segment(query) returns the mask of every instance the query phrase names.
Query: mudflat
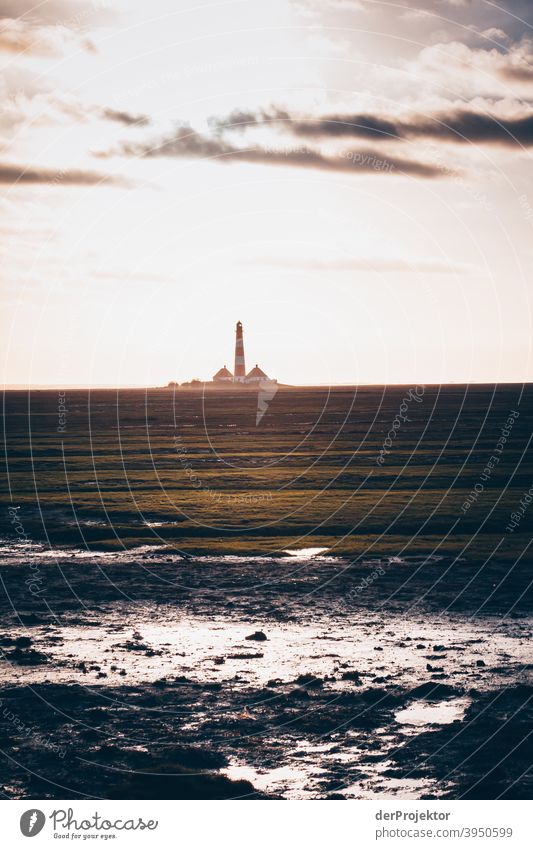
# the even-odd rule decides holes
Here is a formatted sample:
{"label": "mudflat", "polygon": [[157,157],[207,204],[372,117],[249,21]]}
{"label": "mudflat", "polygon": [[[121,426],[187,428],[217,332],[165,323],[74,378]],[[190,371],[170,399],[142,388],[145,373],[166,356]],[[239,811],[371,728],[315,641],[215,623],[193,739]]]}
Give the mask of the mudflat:
{"label": "mudflat", "polygon": [[143,390],[8,392],[4,393],[5,483],[2,495],[0,627],[0,780],[6,797],[107,798],[528,798],[532,794],[527,737],[532,718],[530,570],[533,394],[530,386],[388,387],[280,389],[264,405],[256,392]]}

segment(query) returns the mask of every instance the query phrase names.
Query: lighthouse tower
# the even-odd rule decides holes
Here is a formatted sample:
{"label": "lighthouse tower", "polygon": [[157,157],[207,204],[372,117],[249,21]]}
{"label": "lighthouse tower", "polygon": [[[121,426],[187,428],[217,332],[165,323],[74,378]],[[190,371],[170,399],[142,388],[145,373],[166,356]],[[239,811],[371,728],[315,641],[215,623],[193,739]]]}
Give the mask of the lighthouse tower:
{"label": "lighthouse tower", "polygon": [[243,336],[243,328],[242,323],[238,320],[236,327],[235,357],[234,378],[234,382],[244,382],[246,377],[245,362]]}

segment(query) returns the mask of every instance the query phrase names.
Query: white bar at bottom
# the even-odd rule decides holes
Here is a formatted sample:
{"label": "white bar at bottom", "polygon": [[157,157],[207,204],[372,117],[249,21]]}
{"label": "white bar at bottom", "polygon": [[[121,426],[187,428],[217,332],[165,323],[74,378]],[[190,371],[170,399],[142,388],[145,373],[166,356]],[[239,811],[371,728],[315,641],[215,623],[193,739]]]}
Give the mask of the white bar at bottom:
{"label": "white bar at bottom", "polygon": [[[363,849],[370,847],[408,847],[412,849],[431,847],[506,847],[520,849],[533,846],[527,801],[358,801],[354,800],[280,801],[101,801],[17,800],[0,802],[1,844],[6,847],[30,846],[93,845],[101,846],[186,847],[193,849],[280,849],[284,847]],[[44,822],[38,834],[26,836],[21,830],[21,816],[26,827],[34,812],[34,829]],[[34,835],[36,844],[28,842]]]}

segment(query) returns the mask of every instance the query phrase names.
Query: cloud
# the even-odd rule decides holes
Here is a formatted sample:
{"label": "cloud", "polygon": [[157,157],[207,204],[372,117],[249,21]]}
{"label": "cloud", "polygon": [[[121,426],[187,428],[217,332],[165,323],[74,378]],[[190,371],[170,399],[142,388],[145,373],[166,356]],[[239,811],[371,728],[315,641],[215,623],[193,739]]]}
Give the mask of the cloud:
{"label": "cloud", "polygon": [[505,80],[527,83],[533,83],[533,50],[527,54],[523,53],[518,55],[512,62],[505,63],[499,70],[500,77]]}
{"label": "cloud", "polygon": [[497,27],[491,27],[480,33],[483,38],[503,44],[509,41],[509,37],[507,33],[503,30]]}
{"label": "cloud", "polygon": [[108,0],[42,0],[38,2],[34,0],[0,0],[0,18],[16,18],[47,26],[62,26],[74,29],[108,24],[116,19],[116,14]]}
{"label": "cloud", "polygon": [[31,167],[8,163],[0,163],[0,184],[4,185],[29,184],[46,184],[52,186],[83,186],[98,185],[107,183],[126,184],[120,178],[88,171],[72,169],[67,170],[61,169],[56,170]]}
{"label": "cloud", "polygon": [[306,146],[266,146],[238,147],[217,136],[209,137],[201,134],[187,126],[183,126],[170,136],[150,142],[138,143],[124,143],[116,150],[98,154],[104,158],[113,155],[133,156],[146,158],[163,157],[214,159],[221,162],[235,161],[262,164],[356,173],[383,173],[408,175],[427,178],[442,177],[452,172],[441,167],[398,156],[389,155],[371,148],[359,150],[345,150],[332,155],[325,155],[319,150]]}
{"label": "cloud", "polygon": [[467,89],[468,95],[488,93],[509,94],[509,82],[514,82],[527,84],[533,82],[533,39],[529,36],[522,36],[520,40],[511,45],[508,50],[475,48],[457,41],[436,44],[423,48],[412,67],[412,72],[425,77],[430,75],[443,85],[453,85],[454,90]]}
{"label": "cloud", "polygon": [[75,124],[80,124],[95,121],[111,122],[130,127],[143,127],[149,124],[150,120],[146,115],[130,113],[129,111],[99,104],[85,103],[72,94],[51,89],[47,80],[36,77],[22,78],[5,74],[0,91],[4,107],[0,111],[0,130],[6,135],[25,123],[31,125],[33,129],[44,126],[65,125],[65,119]]}
{"label": "cloud", "polygon": [[[457,38],[464,42],[478,44],[490,38],[502,45],[508,39],[512,42],[519,41],[533,25],[533,3],[529,0],[459,0],[392,0],[383,4],[374,0],[295,0],[299,6],[327,26],[341,27],[345,24],[349,33],[355,17],[359,26],[375,33],[389,33],[396,39],[403,39],[412,44],[414,27],[416,27],[416,41],[428,44],[434,41],[437,33],[442,42]],[[396,49],[408,46],[396,44]],[[504,32],[504,39],[499,34]]]}
{"label": "cloud", "polygon": [[[395,4],[397,13],[403,14],[408,10],[440,18],[443,22],[456,23],[466,26],[480,26],[484,28],[501,28],[505,23],[514,25],[519,30],[523,30],[523,24],[533,24],[533,14],[531,6],[531,0],[506,0],[478,2],[474,0],[396,0]],[[338,0],[339,5],[347,7],[351,5],[357,8],[366,7],[372,10],[375,8],[374,0]]]}
{"label": "cloud", "polygon": [[61,56],[70,48],[75,46],[89,52],[94,52],[95,48],[92,42],[84,36],[80,37],[64,26],[36,26],[21,19],[4,18],[0,20],[0,51],[18,55],[27,54],[49,58]]}
{"label": "cloud", "polygon": [[255,112],[249,111],[235,110],[226,118],[210,118],[209,125],[221,134],[229,130],[243,132],[251,127],[274,125],[295,135],[308,138],[319,137],[339,138],[346,137],[352,138],[373,139],[385,136],[398,138],[398,126],[394,120],[382,116],[363,114],[355,116],[339,115],[331,115],[317,118],[290,113],[284,109],[274,107]]}
{"label": "cloud", "polygon": [[413,140],[421,138],[444,142],[530,146],[533,142],[533,111],[514,117],[505,117],[467,109],[456,109],[445,112],[401,118],[384,115],[360,113],[354,114],[332,114],[318,117],[297,115],[291,116],[284,110],[274,109],[269,111],[232,113],[227,119],[215,119],[212,124],[220,133],[235,130],[243,131],[251,126],[273,125],[303,139],[371,139],[376,142]]}
{"label": "cloud", "polygon": [[101,105],[89,104],[82,102],[72,95],[56,92],[48,96],[50,107],[48,111],[49,116],[53,115],[54,110],[73,119],[77,122],[83,122],[94,118],[119,123],[126,126],[137,126],[142,127],[150,124],[150,119],[145,114],[133,114],[126,110]]}
{"label": "cloud", "polygon": [[533,143],[533,113],[514,118],[499,118],[494,115],[468,110],[456,110],[428,116],[417,116],[402,120],[391,120],[380,116],[358,115],[344,116],[334,115],[315,121],[293,122],[290,126],[291,131],[301,137],[320,136],[369,137],[383,139],[394,138],[398,140],[421,138],[428,138],[438,141],[448,141],[460,143],[497,144],[511,146],[521,145],[528,146]]}
{"label": "cloud", "polygon": [[123,124],[129,126],[146,126],[150,123],[150,119],[145,115],[135,115],[123,110],[118,110],[107,107],[97,108],[101,116],[105,119]]}

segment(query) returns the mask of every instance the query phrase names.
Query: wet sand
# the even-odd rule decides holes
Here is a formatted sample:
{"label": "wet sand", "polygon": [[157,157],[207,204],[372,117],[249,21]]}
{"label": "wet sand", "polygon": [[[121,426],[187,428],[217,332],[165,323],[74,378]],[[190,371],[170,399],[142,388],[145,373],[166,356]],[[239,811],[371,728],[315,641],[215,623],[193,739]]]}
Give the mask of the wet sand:
{"label": "wet sand", "polygon": [[[101,555],[95,564],[80,552],[42,569],[52,612],[42,602],[24,597],[23,552],[12,549],[3,573],[5,590],[14,608],[2,618],[0,679],[4,793],[9,796],[92,796],[161,794],[157,778],[146,778],[144,771],[176,774],[176,794],[187,796],[188,770],[250,783],[242,785],[226,784],[214,792],[224,797],[343,798],[521,797],[531,790],[526,774],[528,750],[521,736],[531,719],[531,621],[522,603],[501,615],[479,611],[472,595],[465,592],[458,610],[443,610],[444,587],[437,604],[420,603],[428,584],[437,583],[449,564],[445,562],[370,561],[354,569],[340,558],[328,556],[213,560],[160,562],[153,552]],[[366,595],[349,593],[379,567],[388,586],[369,585]],[[133,769],[129,784],[123,776]],[[107,589],[98,600],[100,585]]]}

